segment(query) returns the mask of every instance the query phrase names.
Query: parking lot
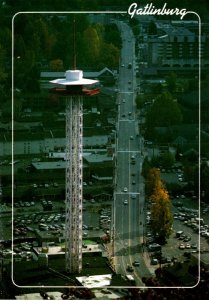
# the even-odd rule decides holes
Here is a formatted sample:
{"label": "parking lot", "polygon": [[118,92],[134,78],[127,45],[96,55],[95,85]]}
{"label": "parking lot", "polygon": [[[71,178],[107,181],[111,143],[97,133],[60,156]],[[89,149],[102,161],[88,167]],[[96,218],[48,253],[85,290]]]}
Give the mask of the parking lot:
{"label": "parking lot", "polygon": [[[22,260],[26,259],[29,260],[33,258],[32,249],[33,243],[27,240],[30,238],[35,238],[37,234],[41,236],[46,234],[47,238],[54,237],[56,241],[60,237],[64,237],[65,223],[65,206],[63,200],[57,201],[40,199],[35,201],[31,201],[29,206],[25,201],[22,206],[20,202],[18,206],[14,207],[13,231],[14,237],[14,246],[13,250],[14,258],[18,260]],[[111,223],[111,202],[99,203],[93,199],[88,200],[84,200],[83,207],[83,238],[99,238],[109,234]],[[7,213],[2,216],[1,221],[2,223],[1,240],[10,240],[11,236],[12,226],[11,213]],[[11,258],[11,247],[5,247],[3,254],[4,258],[10,260]],[[44,206],[48,202],[52,203],[51,210],[44,210]],[[20,239],[25,239],[27,242],[15,242]]]}
{"label": "parking lot", "polygon": [[[173,200],[172,201],[173,224],[172,233],[168,240],[166,244],[161,247],[161,251],[160,256],[162,254],[161,263],[169,263],[175,260],[184,261],[185,257],[184,256],[190,253],[196,255],[198,254],[199,246],[199,221],[200,223],[200,252],[207,254],[208,252],[208,263],[209,261],[209,248],[208,244],[209,240],[209,206],[205,205],[202,205],[201,210],[201,214],[202,218],[199,219],[198,207],[198,203],[197,199],[187,198],[183,196],[179,196],[179,197]],[[155,245],[155,240],[153,236],[149,227],[149,222],[147,221],[146,235],[147,249],[149,252],[150,263],[157,266],[160,263],[159,252],[157,248],[152,251],[152,247],[149,246],[153,244],[153,250]],[[150,212],[148,209],[146,213],[147,215],[146,220],[149,220]]]}

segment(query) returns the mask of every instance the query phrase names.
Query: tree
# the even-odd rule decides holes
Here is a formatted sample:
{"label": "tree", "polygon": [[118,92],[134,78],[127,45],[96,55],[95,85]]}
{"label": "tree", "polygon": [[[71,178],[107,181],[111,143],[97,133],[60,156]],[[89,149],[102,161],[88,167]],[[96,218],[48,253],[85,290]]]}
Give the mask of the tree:
{"label": "tree", "polygon": [[142,169],[142,176],[145,178],[147,178],[147,176],[149,173],[149,169],[151,168],[149,160],[147,156],[146,156],[143,162]]}
{"label": "tree", "polygon": [[55,60],[51,60],[49,63],[49,68],[54,71],[62,71],[64,69],[63,65],[63,61],[60,59],[53,59]]}
{"label": "tree", "polygon": [[[207,199],[209,198],[209,168],[207,164],[208,163],[203,162],[201,165],[201,175],[200,173],[201,179],[201,183],[202,199],[203,201],[207,201],[208,204],[209,202]],[[198,178],[199,169],[197,167],[196,169],[196,177],[197,178]],[[196,179],[196,181],[198,181],[197,179]]]}
{"label": "tree", "polygon": [[111,43],[116,47],[120,49],[122,46],[122,42],[121,38],[120,33],[117,26],[115,25],[117,24],[109,24],[105,26],[105,40],[107,43]]}
{"label": "tree", "polygon": [[162,182],[157,182],[159,183],[155,186],[153,194],[151,196],[152,203],[151,212],[151,229],[154,235],[157,236],[160,242],[164,243],[171,233],[172,227],[172,219],[170,203],[169,196],[167,191],[163,185]]}
{"label": "tree", "polygon": [[156,99],[149,111],[148,111],[146,119],[146,123],[147,127],[168,127],[174,125],[180,124],[182,120],[182,114],[178,104],[173,98],[171,94],[167,92],[164,92],[156,98]]}
{"label": "tree", "polygon": [[152,203],[151,212],[151,229],[154,235],[159,238],[160,242],[164,243],[171,233],[172,225],[172,219],[170,203],[169,196],[167,191],[163,183],[160,178],[160,170],[156,168],[149,168],[145,183],[145,192],[147,196],[148,196]]}
{"label": "tree", "polygon": [[173,165],[175,161],[174,155],[169,151],[168,151],[164,153],[163,154],[161,158],[161,165],[165,168],[171,168]]}
{"label": "tree", "polygon": [[5,71],[4,61],[5,57],[5,51],[2,45],[0,43],[0,80],[1,82],[5,80],[7,77],[7,73]]}
{"label": "tree", "polygon": [[89,26],[84,32],[84,36],[83,37],[85,44],[86,61],[87,61],[89,65],[95,65],[95,62],[97,62],[99,58],[101,47],[101,41],[98,34],[97,30],[93,26]]}
{"label": "tree", "polygon": [[169,92],[171,93],[176,91],[176,73],[173,72],[169,74],[166,78],[167,87]]}
{"label": "tree", "polygon": [[136,98],[136,103],[137,109],[139,109],[143,108],[143,106],[146,101],[146,97],[145,97],[142,95],[138,95]]}
{"label": "tree", "polygon": [[119,59],[119,49],[117,48],[112,44],[110,44],[104,43],[102,47],[102,54],[100,62],[98,62],[98,66],[101,68],[106,66],[110,68],[117,68]]}
{"label": "tree", "polygon": [[155,23],[152,19],[152,21],[150,21],[148,28],[148,35],[156,35],[157,33],[157,28]]}
{"label": "tree", "polygon": [[148,197],[150,197],[153,193],[155,191],[156,187],[161,187],[162,183],[160,177],[160,169],[156,168],[150,168],[148,171],[145,182],[145,192]]}

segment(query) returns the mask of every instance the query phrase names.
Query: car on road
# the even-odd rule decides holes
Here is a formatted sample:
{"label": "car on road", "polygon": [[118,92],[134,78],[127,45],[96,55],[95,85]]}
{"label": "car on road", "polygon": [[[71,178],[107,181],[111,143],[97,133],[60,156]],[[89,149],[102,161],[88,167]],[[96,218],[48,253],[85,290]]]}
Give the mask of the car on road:
{"label": "car on road", "polygon": [[130,140],[133,140],[134,139],[133,136],[130,136]]}
{"label": "car on road", "polygon": [[124,205],[126,205],[128,204],[128,200],[124,200],[123,204],[124,202]]}
{"label": "car on road", "polygon": [[126,102],[124,98],[122,101],[124,104]]}
{"label": "car on road", "polygon": [[128,192],[128,188],[126,187],[125,186],[123,191],[125,192]]}
{"label": "car on road", "polygon": [[132,194],[131,197],[132,199],[136,199],[136,194]]}
{"label": "car on road", "polygon": [[136,181],[134,179],[132,182],[132,185],[135,185],[136,183]]}

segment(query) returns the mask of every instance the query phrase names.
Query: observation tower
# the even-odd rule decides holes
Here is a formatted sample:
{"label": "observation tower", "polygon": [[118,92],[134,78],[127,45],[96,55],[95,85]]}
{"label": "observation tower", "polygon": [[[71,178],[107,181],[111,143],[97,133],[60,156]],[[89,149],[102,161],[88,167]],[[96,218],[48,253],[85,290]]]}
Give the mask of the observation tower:
{"label": "observation tower", "polygon": [[73,70],[67,70],[65,74],[65,78],[49,81],[56,86],[50,90],[50,93],[59,97],[66,103],[66,188],[65,211],[66,215],[65,224],[65,237],[66,259],[66,271],[69,273],[80,273],[82,269],[82,216],[83,184],[82,144],[83,134],[83,98],[95,95],[99,93],[99,89],[91,87],[99,81],[83,78],[83,71],[75,69]]}

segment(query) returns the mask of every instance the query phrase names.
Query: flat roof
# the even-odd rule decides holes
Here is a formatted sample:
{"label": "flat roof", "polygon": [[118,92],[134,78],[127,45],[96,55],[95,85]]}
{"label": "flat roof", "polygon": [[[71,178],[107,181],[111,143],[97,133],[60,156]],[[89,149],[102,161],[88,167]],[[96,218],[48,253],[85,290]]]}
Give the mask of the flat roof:
{"label": "flat roof", "polygon": [[52,169],[50,170],[57,169],[65,169],[66,167],[66,161],[54,161],[50,162],[33,162],[32,165],[35,169],[40,170],[48,170]]}
{"label": "flat roof", "polygon": [[[16,294],[15,299],[20,300],[43,300],[43,297],[39,294],[41,293],[27,293],[29,294],[17,295]],[[50,299],[58,300],[62,299],[61,295],[64,293],[58,292],[53,292],[47,291],[47,295],[51,298]]]}
{"label": "flat roof", "polygon": [[113,160],[112,156],[108,156],[105,154],[106,155],[98,154],[90,154],[92,155],[85,156],[85,160],[89,163],[95,163],[104,162],[111,161]]}
{"label": "flat roof", "polygon": [[112,278],[112,274],[104,274],[106,275],[84,276],[80,277],[76,277],[76,278],[84,287],[89,288],[97,288],[101,287],[110,286]]}
{"label": "flat roof", "polygon": [[[100,244],[88,244],[86,248],[82,248],[82,252],[85,253],[89,253],[87,252],[93,253],[98,252],[100,253],[105,250],[103,248]],[[65,253],[64,249],[60,246],[47,246],[48,250],[48,252],[44,254],[50,255],[61,254],[65,254]],[[36,250],[38,254],[41,254],[42,252],[42,248],[45,248],[43,247],[37,247]]]}

